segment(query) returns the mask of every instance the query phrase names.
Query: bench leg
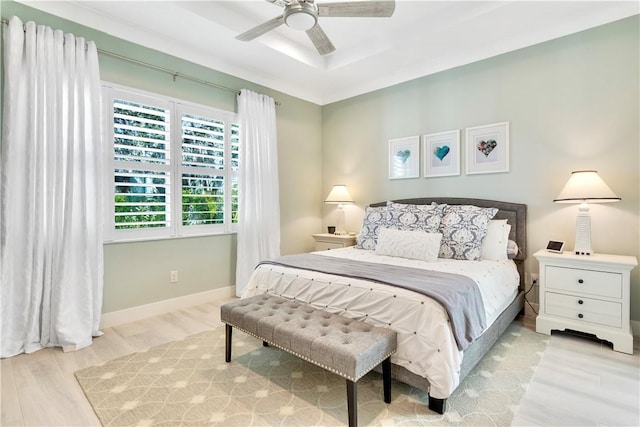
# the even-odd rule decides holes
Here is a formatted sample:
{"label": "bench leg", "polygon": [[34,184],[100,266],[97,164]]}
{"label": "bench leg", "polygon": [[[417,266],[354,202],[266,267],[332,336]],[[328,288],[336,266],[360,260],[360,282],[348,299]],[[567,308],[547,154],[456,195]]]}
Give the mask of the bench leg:
{"label": "bench leg", "polygon": [[346,379],[347,391],[348,413],[348,423],[349,427],[357,427],[357,386],[356,382]]}
{"label": "bench leg", "polygon": [[385,403],[391,403],[391,385],[392,381],[391,372],[391,358],[389,357],[383,361],[382,364],[383,383],[383,387],[384,399]]}
{"label": "bench leg", "polygon": [[225,360],[226,362],[230,362],[231,358],[232,340],[232,326],[227,324],[225,324]]}

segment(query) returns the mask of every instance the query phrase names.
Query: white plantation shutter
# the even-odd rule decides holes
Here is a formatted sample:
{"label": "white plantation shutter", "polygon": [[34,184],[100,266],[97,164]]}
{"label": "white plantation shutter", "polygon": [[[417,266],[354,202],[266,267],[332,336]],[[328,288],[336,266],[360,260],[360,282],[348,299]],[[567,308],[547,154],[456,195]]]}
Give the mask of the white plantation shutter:
{"label": "white plantation shutter", "polygon": [[182,165],[181,169],[182,185],[182,226],[186,227],[195,226],[199,227],[224,224],[224,210],[225,176],[218,174],[216,170],[225,171],[225,123],[220,121],[192,114],[182,113]]}
{"label": "white plantation shutter", "polygon": [[171,124],[170,103],[162,100],[128,94],[124,97],[114,97],[112,103],[113,119],[111,123],[113,135],[113,193],[114,210],[113,212],[114,230],[126,238],[132,234],[126,230],[136,230],[136,234],[146,237],[161,236],[167,234],[167,230],[172,226],[171,207]]}
{"label": "white plantation shutter", "polygon": [[183,166],[198,167],[220,169],[224,169],[225,147],[225,123],[215,120],[184,113],[182,116],[182,162]]}
{"label": "white plantation shutter", "polygon": [[169,147],[170,115],[167,109],[116,99],[113,101],[114,117],[114,159],[119,160],[163,164],[169,164]]}
{"label": "white plantation shutter", "polygon": [[238,124],[232,124],[231,129],[231,171],[230,175],[231,183],[231,217],[232,229],[236,230],[238,222],[238,208],[239,198],[238,175],[240,164],[240,129]]}
{"label": "white plantation shutter", "polygon": [[231,213],[231,189],[232,151],[232,127],[229,114],[223,114],[190,106],[180,105],[179,112],[181,119],[181,164],[179,168],[181,179],[181,211],[182,219],[179,228],[181,234],[187,234],[222,231],[230,226]]}
{"label": "white plantation shutter", "polygon": [[169,187],[168,174],[163,172],[123,169],[115,169],[115,229],[125,229],[145,227],[169,227]]}
{"label": "white plantation shutter", "polygon": [[106,230],[108,240],[120,240],[227,232],[234,229],[238,213],[237,173],[239,165],[239,127],[233,123],[236,114],[205,107],[180,103],[172,99],[104,85],[108,116],[108,141],[113,141],[109,156],[113,166],[109,180],[110,198],[107,204],[110,208]]}

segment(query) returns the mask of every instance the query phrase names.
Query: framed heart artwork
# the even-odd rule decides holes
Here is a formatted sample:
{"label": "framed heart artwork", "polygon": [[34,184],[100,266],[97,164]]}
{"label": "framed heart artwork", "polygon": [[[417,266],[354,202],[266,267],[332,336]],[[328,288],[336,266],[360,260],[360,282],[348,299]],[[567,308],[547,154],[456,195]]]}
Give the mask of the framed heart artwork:
{"label": "framed heart artwork", "polygon": [[466,155],[466,174],[479,174],[505,172],[509,172],[509,122],[502,122],[493,124],[467,128],[465,137]]}
{"label": "framed heart artwork", "polygon": [[460,129],[432,134],[423,135],[423,166],[424,168],[423,177],[433,177],[454,176],[460,174]]}
{"label": "framed heart artwork", "polygon": [[420,161],[419,148],[419,136],[409,137],[389,140],[389,179],[419,178],[419,165]]}

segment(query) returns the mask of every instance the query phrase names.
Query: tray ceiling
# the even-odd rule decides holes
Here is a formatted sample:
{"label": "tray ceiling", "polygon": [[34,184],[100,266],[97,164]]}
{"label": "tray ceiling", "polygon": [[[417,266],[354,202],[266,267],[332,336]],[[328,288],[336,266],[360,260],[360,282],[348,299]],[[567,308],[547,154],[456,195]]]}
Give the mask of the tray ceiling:
{"label": "tray ceiling", "polygon": [[[294,30],[284,25],[249,42],[237,41],[235,36],[282,13],[282,8],[263,0],[209,1],[19,1],[27,5],[104,32],[271,88],[320,105],[326,104],[570,34],[640,13],[638,1],[424,1],[396,0],[395,14],[390,18],[348,18],[320,17],[319,23],[338,50],[326,56],[319,55],[304,32]],[[329,3],[334,0],[317,0],[318,3]]]}

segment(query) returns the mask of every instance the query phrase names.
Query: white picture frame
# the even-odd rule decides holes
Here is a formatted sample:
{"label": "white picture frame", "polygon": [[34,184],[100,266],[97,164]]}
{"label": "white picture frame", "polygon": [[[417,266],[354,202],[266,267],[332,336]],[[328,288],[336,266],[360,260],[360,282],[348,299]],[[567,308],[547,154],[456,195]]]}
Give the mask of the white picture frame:
{"label": "white picture frame", "polygon": [[425,178],[434,177],[455,176],[460,174],[460,129],[423,135],[423,175]]}
{"label": "white picture frame", "polygon": [[479,174],[509,172],[509,122],[502,122],[493,124],[473,127],[466,129],[465,141],[466,149],[466,174]]}
{"label": "white picture frame", "polygon": [[420,159],[420,140],[419,136],[408,137],[389,140],[389,149],[388,172],[389,179],[395,179],[418,178],[420,173],[419,169]]}

